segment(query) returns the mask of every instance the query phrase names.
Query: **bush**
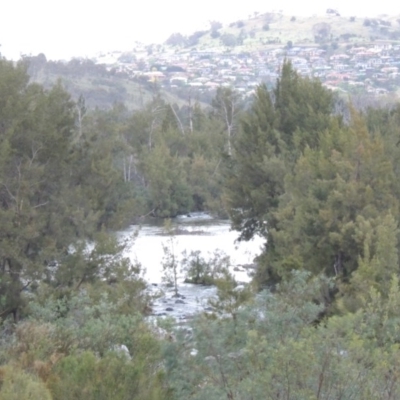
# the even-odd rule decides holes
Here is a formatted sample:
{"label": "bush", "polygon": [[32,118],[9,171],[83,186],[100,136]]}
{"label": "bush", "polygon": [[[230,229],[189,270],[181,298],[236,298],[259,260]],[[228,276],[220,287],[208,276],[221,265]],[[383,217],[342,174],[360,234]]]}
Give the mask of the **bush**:
{"label": "bush", "polygon": [[216,31],[222,28],[223,26],[221,22],[217,21],[210,21],[210,27],[211,31]]}
{"label": "bush", "polygon": [[209,31],[197,31],[190,35],[187,42],[189,46],[194,46],[198,44],[201,37],[205,35]]}
{"label": "bush", "polygon": [[37,378],[11,366],[5,366],[0,368],[0,400],[52,400],[51,394],[44,384]]}
{"label": "bush", "polygon": [[181,263],[181,269],[186,274],[185,281],[187,283],[210,285],[214,284],[217,279],[221,278],[228,269],[230,261],[229,257],[220,252],[215,252],[212,257],[207,260],[202,256],[200,250],[192,251],[188,256],[185,251],[183,254],[183,259]]}
{"label": "bush", "polygon": [[184,254],[184,258],[182,261],[182,271],[186,272],[185,282],[188,283],[208,285],[212,284],[213,280],[210,266],[202,256],[200,251],[193,251],[188,255]]}
{"label": "bush", "polygon": [[221,41],[224,46],[233,47],[235,47],[237,44],[237,39],[235,35],[226,33],[221,36]]}
{"label": "bush", "polygon": [[186,43],[186,38],[180,33],[173,33],[166,41],[165,43],[172,46],[184,46]]}
{"label": "bush", "polygon": [[72,355],[64,358],[59,364],[56,369],[57,376],[48,383],[55,400],[106,400],[111,399],[115,400],[134,399],[161,399],[163,390],[161,384],[163,374],[156,369],[152,371],[147,370],[145,363],[132,361],[122,354],[110,353],[100,359],[90,352],[85,352],[79,355]]}

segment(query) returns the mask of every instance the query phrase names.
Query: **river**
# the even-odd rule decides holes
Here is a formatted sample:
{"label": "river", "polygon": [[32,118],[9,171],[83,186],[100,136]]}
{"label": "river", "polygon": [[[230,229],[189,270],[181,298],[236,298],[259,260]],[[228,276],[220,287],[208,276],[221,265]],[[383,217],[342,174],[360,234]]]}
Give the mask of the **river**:
{"label": "river", "polygon": [[[208,309],[207,299],[215,294],[216,290],[212,287],[184,283],[184,276],[182,272],[178,271],[178,286],[180,298],[173,297],[173,291],[162,284],[162,259],[164,255],[163,246],[168,244],[168,238],[165,234],[162,222],[148,220],[140,226],[134,225],[119,234],[123,237],[128,239],[137,232],[136,238],[131,241],[132,245],[128,247],[126,254],[134,263],[138,262],[142,266],[144,278],[148,283],[151,293],[160,295],[153,303],[153,314],[159,316],[170,315],[178,319],[184,320],[197,312]],[[204,258],[209,259],[216,250],[230,256],[230,271],[235,277],[238,282],[248,282],[251,278],[249,274],[254,270],[246,267],[253,264],[254,257],[260,253],[263,240],[259,236],[248,242],[237,242],[238,232],[231,231],[229,221],[216,219],[204,213],[194,213],[189,216],[181,216],[172,220],[172,228],[179,233],[174,236],[174,254],[180,261],[183,257],[181,252],[201,251]]]}

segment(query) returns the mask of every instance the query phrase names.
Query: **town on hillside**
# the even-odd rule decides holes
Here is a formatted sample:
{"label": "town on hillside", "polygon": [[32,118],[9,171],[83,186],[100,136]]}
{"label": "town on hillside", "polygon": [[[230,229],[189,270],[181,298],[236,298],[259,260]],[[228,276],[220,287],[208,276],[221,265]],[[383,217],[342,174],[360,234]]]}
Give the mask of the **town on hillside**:
{"label": "town on hillside", "polygon": [[144,79],[149,82],[154,82],[167,89],[182,87],[196,88],[200,92],[212,91],[221,85],[231,87],[244,96],[252,95],[255,87],[261,83],[273,84],[278,76],[280,67],[285,59],[289,59],[301,75],[319,78],[325,86],[333,90],[352,93],[365,93],[380,95],[398,91],[400,87],[400,46],[386,41],[358,47],[351,47],[342,53],[330,55],[326,50],[317,47],[297,46],[290,47],[282,46],[249,52],[231,52],[211,50],[192,50],[188,51],[148,53],[144,46],[139,46],[131,53],[131,57],[124,57],[123,53],[117,52],[102,55],[95,59],[97,63],[106,64],[108,68],[127,75],[133,79]]}

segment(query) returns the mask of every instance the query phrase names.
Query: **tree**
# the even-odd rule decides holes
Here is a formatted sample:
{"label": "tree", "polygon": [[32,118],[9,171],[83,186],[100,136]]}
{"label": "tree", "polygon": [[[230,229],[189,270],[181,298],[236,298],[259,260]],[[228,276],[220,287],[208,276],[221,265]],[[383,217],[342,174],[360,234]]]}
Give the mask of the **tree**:
{"label": "tree", "polygon": [[227,276],[230,262],[229,256],[217,251],[213,255],[212,257],[207,259],[201,255],[201,250],[193,251],[189,254],[183,252],[183,257],[181,264],[182,271],[186,274],[185,282],[204,285],[208,285],[215,284]]}
{"label": "tree", "polygon": [[[86,231],[82,221],[73,221],[71,212],[73,204],[67,202],[64,196],[68,190],[75,190],[70,174],[73,157],[71,153],[71,141],[75,127],[74,106],[69,96],[59,85],[47,93],[38,85],[29,85],[24,65],[20,64],[15,68],[8,61],[0,60],[0,88],[2,101],[0,101],[0,115],[4,116],[1,129],[0,146],[1,159],[0,164],[0,218],[3,229],[0,235],[0,266],[3,288],[6,288],[6,303],[2,313],[13,312],[16,319],[22,303],[22,292],[39,279],[49,261],[55,258],[57,253],[73,242],[73,237]],[[61,224],[64,230],[58,229]]]}
{"label": "tree", "polygon": [[236,314],[236,321],[226,316],[216,320],[203,315],[191,322],[192,333],[189,337],[177,332],[176,341],[168,344],[166,351],[166,366],[169,381],[176,399],[224,398],[228,399],[261,398],[281,399],[300,398],[314,399],[335,398],[371,399],[378,398],[397,398],[400,390],[398,379],[400,365],[398,361],[399,351],[395,344],[399,337],[397,326],[400,301],[398,279],[393,278],[387,295],[388,301],[372,291],[363,308],[353,313],[326,319],[320,324],[316,323],[324,309],[324,295],[333,287],[333,281],[322,276],[312,277],[303,271],[292,273],[290,279],[278,285],[273,291],[262,291],[253,302],[242,305]]}
{"label": "tree", "polygon": [[227,171],[225,183],[225,193],[224,198],[232,223],[233,228],[240,231],[240,239],[249,240],[256,234],[260,234],[266,237],[269,226],[274,226],[273,219],[273,212],[278,206],[279,198],[283,191],[283,183],[286,170],[283,155],[285,145],[281,138],[280,134],[276,129],[276,115],[270,95],[265,85],[261,85],[257,89],[256,96],[250,109],[242,120],[239,135],[234,144],[234,152],[232,157],[228,160],[226,165]]}
{"label": "tree", "polygon": [[213,20],[213,21],[208,22],[210,23],[210,28],[212,32],[213,32],[217,31],[223,27],[222,23],[218,21]]}
{"label": "tree", "polygon": [[333,100],[333,96],[331,92],[322,86],[319,80],[300,76],[295,70],[290,61],[285,60],[282,66],[280,75],[278,79],[273,93],[275,98],[274,108],[277,114],[277,129],[281,132],[282,138],[291,152],[297,147],[301,152],[307,145],[313,148],[318,145],[318,134],[328,128],[332,120]]}
{"label": "tree", "polygon": [[331,29],[331,25],[325,22],[321,22],[314,25],[313,24],[312,30],[315,38],[315,42],[322,42],[327,40],[330,36]]}
{"label": "tree", "polygon": [[235,132],[236,132],[237,118],[240,111],[239,101],[239,97],[237,93],[230,88],[219,87],[213,100],[212,99],[212,104],[214,112],[218,117],[224,125],[226,133],[226,141],[227,153],[230,157],[232,154],[232,142]]}
{"label": "tree", "polygon": [[178,262],[175,248],[176,246],[176,239],[174,235],[172,224],[170,219],[166,219],[164,225],[164,232],[168,237],[167,244],[163,244],[163,250],[164,254],[162,262],[163,271],[164,273],[163,277],[163,281],[168,285],[172,287],[176,297],[179,293],[178,288]]}
{"label": "tree", "polygon": [[166,41],[165,43],[172,46],[184,46],[186,43],[187,39],[180,33],[173,33]]}
{"label": "tree", "polygon": [[372,300],[371,293],[378,294],[384,299],[389,295],[393,278],[397,276],[399,269],[398,246],[398,228],[397,223],[393,215],[389,213],[374,227],[372,223],[366,219],[359,222],[360,227],[356,234],[363,236],[364,241],[363,246],[363,253],[359,256],[357,269],[352,275],[349,284],[341,287],[342,296],[339,300],[339,307],[353,312],[363,307],[363,305]]}
{"label": "tree", "polygon": [[293,46],[293,42],[292,41],[288,41],[286,47],[286,49],[290,50]]}
{"label": "tree", "polygon": [[284,195],[277,213],[277,227],[272,234],[277,254],[274,260],[270,259],[269,264],[281,277],[293,269],[306,269],[315,274],[322,272],[346,281],[360,266],[360,256],[364,255],[368,260],[374,256],[371,252],[373,247],[377,251],[377,239],[369,247],[369,252],[366,251],[366,226],[373,230],[378,229],[377,225],[389,210],[398,218],[398,201],[392,190],[394,179],[392,164],[385,155],[381,137],[371,138],[361,117],[353,112],[353,123],[348,129],[336,127],[320,135],[320,147],[315,149],[308,148],[298,160],[291,176],[287,176]]}
{"label": "tree", "polygon": [[161,142],[150,151],[144,154],[142,170],[147,183],[148,197],[148,202],[150,210],[152,210],[153,215],[160,217],[172,217],[189,212],[192,205],[192,199],[190,189],[187,184],[187,180],[186,173],[183,167],[183,162],[177,155],[173,155],[165,143]]}
{"label": "tree", "polygon": [[187,42],[189,46],[196,46],[199,42],[200,38],[204,36],[204,35],[208,33],[208,31],[197,31],[188,37],[188,38]]}
{"label": "tree", "polygon": [[27,293],[34,293],[43,282],[59,273],[60,278],[66,270],[74,271],[68,276],[74,279],[61,279],[58,288],[77,288],[83,281],[101,278],[101,260],[91,260],[85,251],[87,239],[93,238],[96,248],[96,231],[118,219],[117,215],[120,191],[115,190],[122,178],[113,166],[112,149],[104,140],[99,147],[96,136],[86,130],[90,118],[81,119],[82,127],[78,126],[77,106],[71,99],[69,94],[58,84],[48,91],[36,84],[28,84],[25,64],[19,63],[15,68],[11,62],[0,60],[0,155],[0,223],[2,227],[0,235],[0,255],[1,291],[6,298],[1,307],[1,317],[13,313],[16,321],[24,307]]}
{"label": "tree", "polygon": [[226,34],[221,35],[220,39],[222,44],[225,46],[230,47],[235,47],[237,44],[237,39],[235,35],[228,33],[224,33]]}
{"label": "tree", "polygon": [[269,233],[276,225],[275,213],[279,206],[280,200],[285,191],[284,182],[286,174],[290,174],[295,162],[306,146],[318,147],[319,133],[325,130],[332,122],[332,94],[323,88],[320,82],[299,76],[292,66],[290,62],[285,62],[273,93],[274,103],[265,85],[261,85],[258,89],[250,109],[241,121],[238,138],[235,142],[233,155],[227,163],[225,202],[232,221],[233,228],[239,231],[241,239],[249,240],[256,234],[260,234],[267,238],[268,247],[273,249],[273,238]]}

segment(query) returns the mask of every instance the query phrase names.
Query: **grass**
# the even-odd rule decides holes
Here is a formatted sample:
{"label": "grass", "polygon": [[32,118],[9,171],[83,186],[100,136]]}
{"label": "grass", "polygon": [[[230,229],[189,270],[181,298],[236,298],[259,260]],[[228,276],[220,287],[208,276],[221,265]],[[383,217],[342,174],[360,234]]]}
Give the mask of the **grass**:
{"label": "grass", "polygon": [[[399,16],[380,16],[374,19],[392,24],[387,27],[379,23],[375,26],[364,26],[365,18],[361,18],[355,17],[353,22],[349,17],[340,16],[329,14],[322,16],[297,17],[292,21],[292,16],[284,15],[279,13],[271,14],[265,14],[246,20],[242,20],[243,26],[239,27],[237,25],[225,27],[220,30],[221,35],[228,33],[238,37],[241,32],[245,32],[248,36],[244,41],[243,45],[235,47],[235,51],[245,51],[268,47],[268,41],[274,40],[278,42],[282,45],[286,45],[290,41],[296,46],[318,46],[319,44],[315,42],[315,25],[322,23],[329,24],[331,29],[327,42],[337,41],[340,47],[342,47],[350,43],[355,43],[362,44],[369,43],[375,40],[390,40],[388,35],[391,32],[400,31]],[[213,39],[209,33],[201,37],[198,47],[203,49],[221,47],[221,43],[220,38]],[[263,27],[267,22],[269,26],[269,30],[264,30]],[[342,36],[346,34],[354,35],[348,39]],[[250,32],[255,33],[253,38],[249,37]],[[387,29],[388,33],[381,30]],[[276,47],[277,44],[269,44]]]}

